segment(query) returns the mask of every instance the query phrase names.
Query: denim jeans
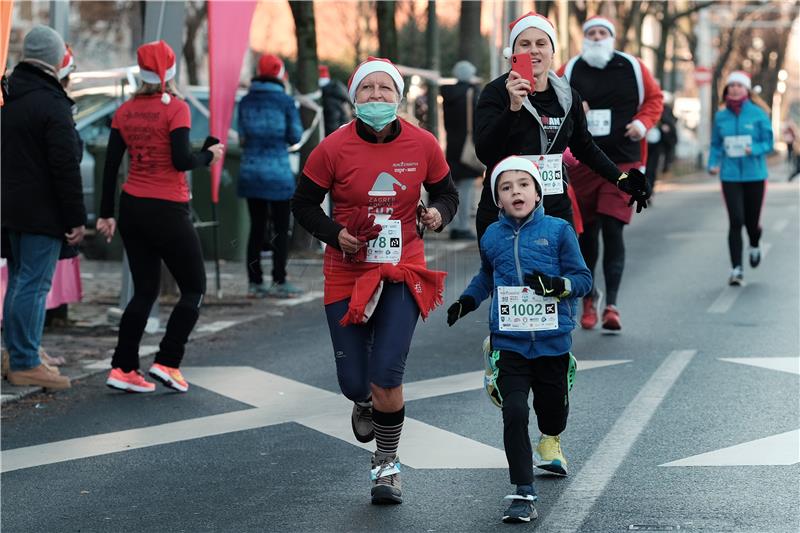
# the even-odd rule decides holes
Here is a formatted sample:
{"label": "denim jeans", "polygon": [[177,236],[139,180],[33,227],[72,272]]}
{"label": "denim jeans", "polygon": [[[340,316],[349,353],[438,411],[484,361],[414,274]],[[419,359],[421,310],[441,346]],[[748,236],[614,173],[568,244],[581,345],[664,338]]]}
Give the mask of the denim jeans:
{"label": "denim jeans", "polygon": [[8,234],[11,256],[8,261],[8,285],[4,301],[3,316],[3,334],[4,342],[10,356],[10,368],[13,372],[37,367],[41,363],[38,352],[44,327],[46,298],[49,291],[61,248],[62,240],[51,236],[17,232],[9,229]]}

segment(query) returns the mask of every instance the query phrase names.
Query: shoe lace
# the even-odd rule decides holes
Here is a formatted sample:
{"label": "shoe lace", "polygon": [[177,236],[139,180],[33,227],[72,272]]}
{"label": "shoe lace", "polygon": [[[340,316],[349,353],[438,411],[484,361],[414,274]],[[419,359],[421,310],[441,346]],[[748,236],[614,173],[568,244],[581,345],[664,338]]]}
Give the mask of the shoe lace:
{"label": "shoe lace", "polygon": [[378,464],[378,470],[376,474],[376,484],[381,485],[388,485],[394,487],[398,485],[398,477],[397,473],[385,476],[382,476],[383,472],[395,466],[395,460],[387,459]]}

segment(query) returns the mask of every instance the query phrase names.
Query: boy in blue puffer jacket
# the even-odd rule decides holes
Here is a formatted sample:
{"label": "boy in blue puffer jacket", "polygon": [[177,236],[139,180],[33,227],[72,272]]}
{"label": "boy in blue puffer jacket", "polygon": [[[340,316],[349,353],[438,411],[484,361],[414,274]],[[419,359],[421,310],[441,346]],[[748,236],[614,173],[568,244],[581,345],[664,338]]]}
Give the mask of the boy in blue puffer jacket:
{"label": "boy in blue puffer jacket", "polygon": [[[497,369],[495,385],[495,401],[502,406],[504,429],[504,445],[509,465],[511,483],[517,486],[516,493],[505,498],[512,501],[503,518],[503,522],[528,522],[538,516],[532,503],[537,499],[533,481],[533,465],[558,475],[567,475],[566,461],[561,450],[559,434],[565,429],[569,409],[568,378],[570,366],[571,332],[574,328],[578,298],[588,294],[592,284],[590,272],[585,263],[573,228],[563,220],[545,215],[542,203],[542,181],[538,168],[526,158],[512,155],[499,163],[492,172],[491,185],[495,202],[502,209],[500,219],[489,227],[480,241],[481,268],[457,302],[448,309],[448,325],[476,309],[490,294],[494,300],[490,314],[492,360]],[[528,431],[528,395],[531,390],[539,429],[542,433],[534,456]]]}

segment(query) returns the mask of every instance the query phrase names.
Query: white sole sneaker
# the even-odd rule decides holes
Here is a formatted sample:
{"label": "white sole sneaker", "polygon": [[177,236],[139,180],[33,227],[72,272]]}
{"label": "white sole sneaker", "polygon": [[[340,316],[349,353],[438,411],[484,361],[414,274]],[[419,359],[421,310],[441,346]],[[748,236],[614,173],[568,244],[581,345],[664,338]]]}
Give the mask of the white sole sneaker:
{"label": "white sole sneaker", "polygon": [[169,375],[158,368],[151,367],[148,372],[149,375],[160,382],[164,385],[177,391],[182,392],[188,392],[188,386],[183,386],[173,380]]}
{"label": "white sole sneaker", "polygon": [[106,385],[112,388],[128,392],[146,393],[150,392],[154,392],[155,387],[151,388],[147,388],[135,385],[122,381],[112,378],[107,378]]}

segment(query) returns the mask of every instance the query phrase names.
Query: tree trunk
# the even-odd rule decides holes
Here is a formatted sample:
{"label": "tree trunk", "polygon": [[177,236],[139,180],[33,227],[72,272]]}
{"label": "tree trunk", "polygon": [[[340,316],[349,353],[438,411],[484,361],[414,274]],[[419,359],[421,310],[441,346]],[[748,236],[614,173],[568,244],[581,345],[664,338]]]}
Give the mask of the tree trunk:
{"label": "tree trunk", "polygon": [[[318,62],[314,10],[314,3],[300,0],[290,0],[289,4],[294,18],[297,46],[296,85],[299,94],[309,94],[315,92],[318,88]],[[303,251],[313,249],[316,245],[315,239],[295,221],[293,226],[292,243],[292,250]],[[310,153],[320,143],[319,130],[315,129],[311,136],[300,150],[300,167],[302,170]],[[315,116],[315,112],[305,107],[300,107],[300,113],[304,128],[309,128]]]}
{"label": "tree trunk", "polygon": [[481,52],[482,37],[480,32],[481,12],[481,2],[462,0],[460,7],[459,38],[458,60],[466,60],[476,66],[481,64]]}
{"label": "tree trunk", "polygon": [[397,30],[395,21],[396,1],[379,1],[376,2],[376,10],[378,30],[379,46],[379,53],[380,57],[387,58],[393,61],[398,61],[398,41]]}
{"label": "tree trunk", "polygon": [[[426,33],[426,42],[428,62],[428,69],[440,72],[440,58],[439,33],[436,12],[436,4],[434,0],[428,0],[428,13]],[[427,115],[428,119],[428,129],[432,134],[438,138],[438,84],[434,81],[429,81],[427,92],[428,111]]]}

